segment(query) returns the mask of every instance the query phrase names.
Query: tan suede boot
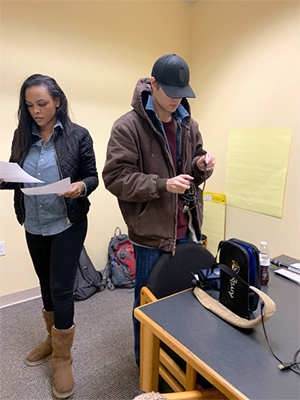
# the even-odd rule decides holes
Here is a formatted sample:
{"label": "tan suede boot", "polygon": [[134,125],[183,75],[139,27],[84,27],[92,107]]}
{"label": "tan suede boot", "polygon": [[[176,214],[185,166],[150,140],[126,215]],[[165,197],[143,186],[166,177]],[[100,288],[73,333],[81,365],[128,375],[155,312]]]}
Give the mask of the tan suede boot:
{"label": "tan suede boot", "polygon": [[51,365],[53,376],[53,393],[56,397],[60,399],[64,399],[72,395],[74,391],[74,380],[72,372],[72,364],[71,349],[73,342],[75,330],[75,326],[69,329],[62,330],[58,330],[53,325],[52,332],[52,344],[53,350],[51,358]]}
{"label": "tan suede boot", "polygon": [[54,322],[54,318],[53,311],[48,312],[43,309],[43,315],[48,333],[48,335],[47,339],[28,354],[25,360],[25,363],[30,366],[35,366],[45,362],[46,361],[50,358],[52,353],[52,349],[51,330]]}

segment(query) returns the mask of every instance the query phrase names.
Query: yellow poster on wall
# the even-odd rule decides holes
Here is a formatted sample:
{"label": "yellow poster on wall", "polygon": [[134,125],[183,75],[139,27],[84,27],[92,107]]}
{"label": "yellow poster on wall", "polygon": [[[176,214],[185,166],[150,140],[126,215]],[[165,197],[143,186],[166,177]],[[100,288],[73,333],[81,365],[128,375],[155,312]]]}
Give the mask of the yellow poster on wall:
{"label": "yellow poster on wall", "polygon": [[225,192],[227,205],[281,218],[283,214],[283,210],[285,190],[290,148],[292,128],[246,128],[244,129],[231,129],[229,135]]}
{"label": "yellow poster on wall", "polygon": [[204,201],[204,215],[202,229],[202,233],[207,236],[207,248],[212,254],[216,255],[217,253],[219,242],[225,238],[225,227],[226,205],[226,199],[224,194],[220,194],[211,192],[205,192],[203,197]]}

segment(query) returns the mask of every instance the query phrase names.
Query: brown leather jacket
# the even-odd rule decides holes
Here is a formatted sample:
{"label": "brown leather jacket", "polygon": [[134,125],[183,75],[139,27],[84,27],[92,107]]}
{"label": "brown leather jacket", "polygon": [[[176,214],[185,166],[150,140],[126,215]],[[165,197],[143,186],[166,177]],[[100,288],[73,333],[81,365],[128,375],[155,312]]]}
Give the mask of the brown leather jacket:
{"label": "brown leather jacket", "polygon": [[[175,176],[175,172],[171,157],[167,147],[165,137],[155,113],[145,108],[151,91],[150,78],[139,79],[135,89],[132,102],[133,109],[118,119],[113,125],[107,149],[107,156],[102,175],[106,188],[117,197],[122,214],[127,226],[130,239],[137,244],[162,249],[166,251],[174,251],[176,244],[178,195],[166,191],[166,180]],[[196,163],[199,158],[207,152],[202,147],[202,138],[197,124],[190,116],[190,108],[187,100],[183,99],[181,104],[189,114],[181,120],[177,118],[175,111],[174,116],[178,123],[178,136],[180,158],[177,165],[177,175],[184,173],[192,175],[196,186],[200,185],[204,180],[204,173],[197,168]],[[194,240],[200,240],[203,214],[202,190],[198,188],[197,194],[200,198],[196,207],[190,213],[194,234]],[[213,171],[208,171],[207,178],[211,175]]]}

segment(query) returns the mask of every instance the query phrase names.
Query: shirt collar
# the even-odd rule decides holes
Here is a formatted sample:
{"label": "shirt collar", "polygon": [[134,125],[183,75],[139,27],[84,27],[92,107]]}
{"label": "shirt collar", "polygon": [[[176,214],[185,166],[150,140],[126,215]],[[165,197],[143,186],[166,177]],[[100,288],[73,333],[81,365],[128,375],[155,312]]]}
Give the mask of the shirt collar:
{"label": "shirt collar", "polygon": [[[189,115],[188,111],[181,105],[180,103],[176,110],[173,114],[174,118],[182,120],[184,118],[188,117]],[[145,107],[146,110],[150,110],[154,112],[155,112],[156,117],[157,116],[153,100],[151,94],[150,96],[149,94],[147,103]]]}
{"label": "shirt collar", "polygon": [[[36,123],[34,122],[32,125],[32,134],[39,136],[40,136],[38,129],[38,127]],[[60,121],[57,121],[54,126],[52,132],[53,132],[55,128],[60,127],[62,130],[63,128],[63,126]]]}

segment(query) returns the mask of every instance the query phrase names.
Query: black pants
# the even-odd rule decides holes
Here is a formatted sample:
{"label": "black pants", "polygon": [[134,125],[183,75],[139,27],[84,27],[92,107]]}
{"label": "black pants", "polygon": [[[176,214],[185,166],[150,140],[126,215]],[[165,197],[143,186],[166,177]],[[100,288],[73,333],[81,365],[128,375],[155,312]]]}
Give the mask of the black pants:
{"label": "black pants", "polygon": [[68,229],[58,234],[49,236],[35,235],[31,234],[26,231],[26,238],[28,247],[33,263],[34,267],[39,279],[42,297],[45,310],[54,312],[54,324],[57,329],[68,329],[73,325],[74,309],[73,288],[80,255],[87,231],[87,218],[75,223]]}

